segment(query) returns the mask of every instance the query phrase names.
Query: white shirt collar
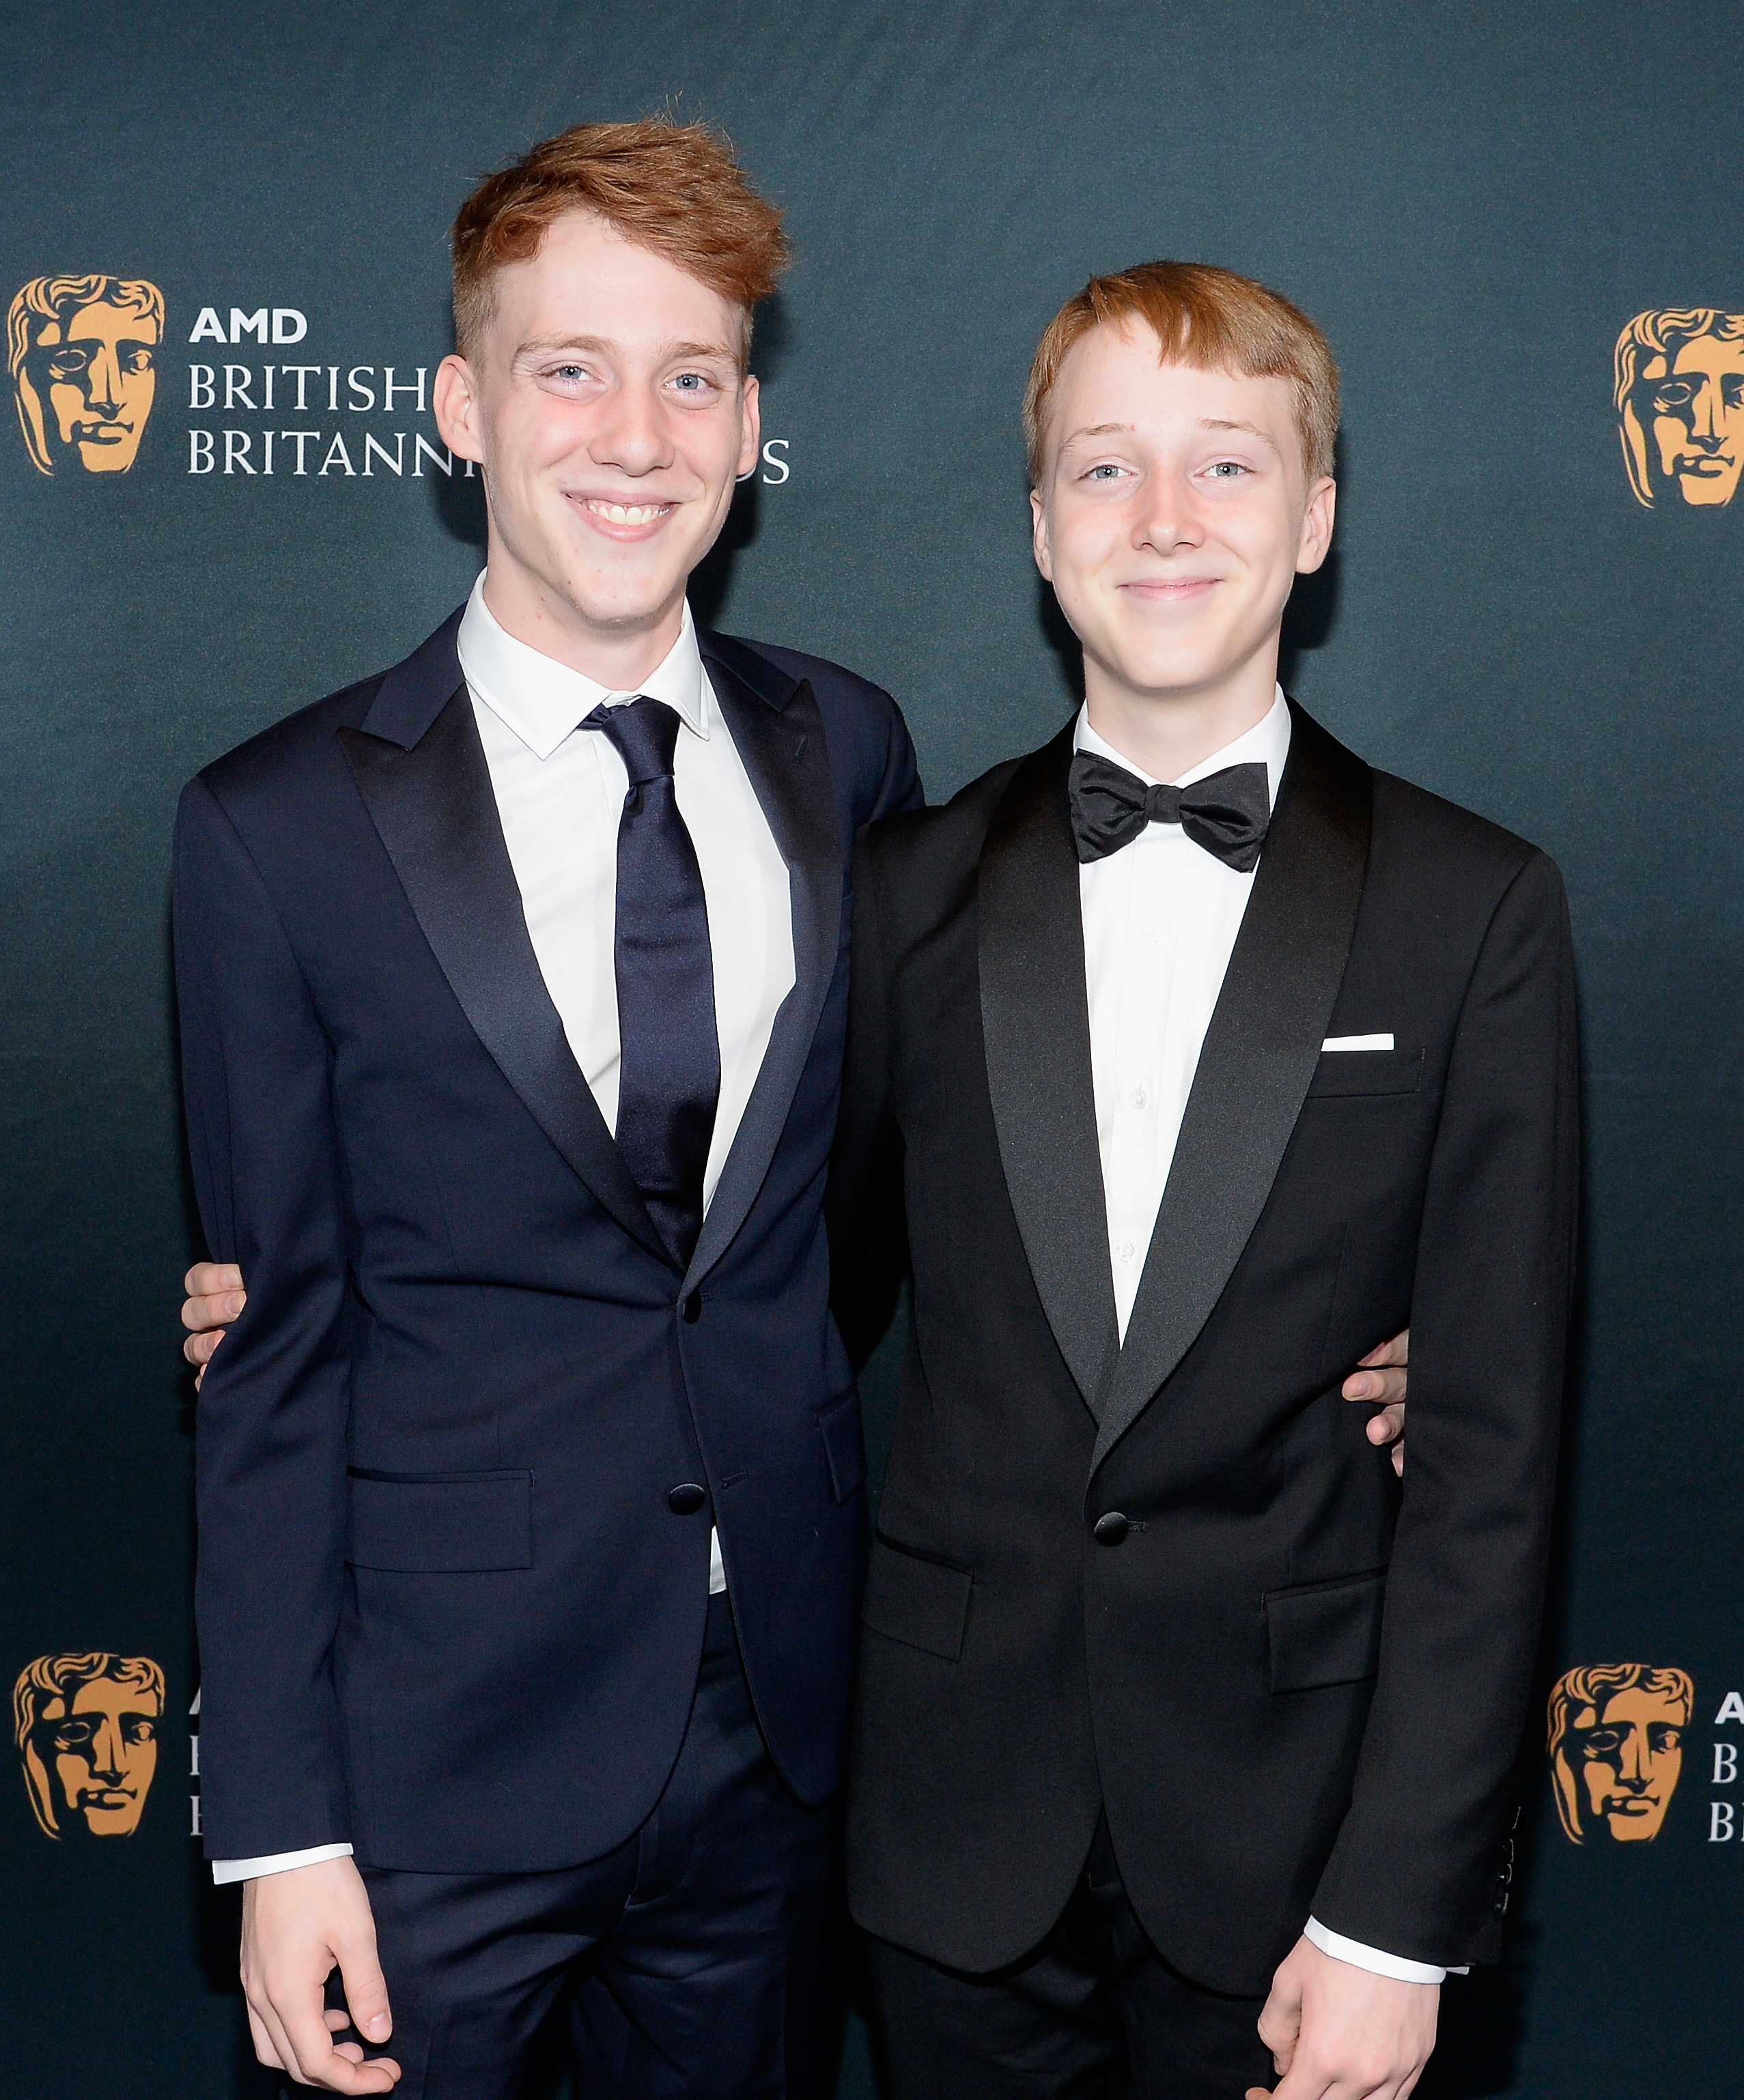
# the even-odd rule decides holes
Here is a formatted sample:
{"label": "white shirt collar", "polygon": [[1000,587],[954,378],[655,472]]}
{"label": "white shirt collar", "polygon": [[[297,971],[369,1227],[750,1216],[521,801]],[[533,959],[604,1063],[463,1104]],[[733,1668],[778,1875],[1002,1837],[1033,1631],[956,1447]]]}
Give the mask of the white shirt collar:
{"label": "white shirt collar", "polygon": [[597,705],[622,705],[643,695],[672,705],[688,729],[705,740],[709,732],[711,690],[702,664],[696,632],[687,601],[683,607],[680,634],[660,664],[636,688],[621,691],[607,688],[510,635],[493,615],[484,599],[485,572],[480,571],[461,619],[456,644],[462,672],[470,690],[541,761],[550,757]]}
{"label": "white shirt collar", "polygon": [[[1269,797],[1274,805],[1290,744],[1291,724],[1288,705],[1280,684],[1276,687],[1274,704],[1260,722],[1168,784],[1184,788],[1226,767],[1240,763],[1263,762],[1267,769]],[[1088,723],[1087,704],[1080,708],[1075,729],[1074,749],[1091,752],[1117,765],[1151,785],[1163,784],[1099,735]]]}

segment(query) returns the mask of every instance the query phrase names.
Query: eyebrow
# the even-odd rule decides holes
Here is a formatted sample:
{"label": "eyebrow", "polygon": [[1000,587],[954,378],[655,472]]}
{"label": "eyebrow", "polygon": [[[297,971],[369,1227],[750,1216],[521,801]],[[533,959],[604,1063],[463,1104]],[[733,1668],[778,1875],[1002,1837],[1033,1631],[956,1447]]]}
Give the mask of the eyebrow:
{"label": "eyebrow", "polygon": [[1278,456],[1283,457],[1275,440],[1269,433],[1261,427],[1243,421],[1203,418],[1199,427],[1210,430],[1240,431],[1253,436]]}
{"label": "eyebrow", "polygon": [[[1279,457],[1283,456],[1274,439],[1261,427],[1246,421],[1236,420],[1201,418],[1198,427],[1207,431],[1239,431],[1252,435]],[[1061,450],[1079,441],[1110,435],[1132,434],[1136,426],[1111,422],[1077,430],[1062,440]]]}
{"label": "eyebrow", "polygon": [[[595,352],[610,354],[621,346],[607,339],[594,336],[578,335],[567,337],[531,338],[519,346],[515,354],[517,359],[561,351]],[[727,344],[702,342],[684,340],[661,346],[659,361],[689,358],[717,358],[736,363],[736,353]]]}
{"label": "eyebrow", "polygon": [[1088,426],[1073,432],[1062,440],[1062,449],[1080,440],[1111,435],[1130,434],[1135,427],[1132,425],[1111,422],[1095,426]]}

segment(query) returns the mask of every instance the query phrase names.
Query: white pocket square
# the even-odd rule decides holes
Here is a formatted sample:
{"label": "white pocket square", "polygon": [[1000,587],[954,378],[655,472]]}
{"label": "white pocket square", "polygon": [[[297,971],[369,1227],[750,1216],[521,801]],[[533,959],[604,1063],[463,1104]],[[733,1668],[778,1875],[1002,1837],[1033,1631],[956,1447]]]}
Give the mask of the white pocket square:
{"label": "white pocket square", "polygon": [[1330,1037],[1324,1039],[1322,1046],[1322,1053],[1353,1052],[1392,1052],[1395,1048],[1394,1035],[1391,1032]]}

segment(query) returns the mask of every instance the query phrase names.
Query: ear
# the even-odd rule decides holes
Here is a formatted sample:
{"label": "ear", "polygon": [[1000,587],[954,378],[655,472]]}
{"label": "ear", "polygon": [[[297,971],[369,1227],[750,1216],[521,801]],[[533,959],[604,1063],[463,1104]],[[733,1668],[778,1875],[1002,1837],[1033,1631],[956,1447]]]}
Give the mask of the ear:
{"label": "ear", "polygon": [[1049,539],[1045,510],[1043,500],[1037,490],[1031,489],[1029,498],[1032,514],[1032,552],[1037,567],[1044,579],[1052,583],[1051,549]]}
{"label": "ear", "polygon": [[456,353],[445,357],[437,368],[432,390],[432,407],[439,434],[450,452],[476,462],[483,461],[480,408],[475,379],[466,360]]}
{"label": "ear", "polygon": [[755,472],[761,455],[760,436],[760,389],[757,377],[748,374],[743,382],[741,397],[742,434],[735,478],[746,480]]}
{"label": "ear", "polygon": [[1309,492],[1303,516],[1296,567],[1296,573],[1310,574],[1322,567],[1330,547],[1336,508],[1336,483],[1329,477],[1322,477]]}

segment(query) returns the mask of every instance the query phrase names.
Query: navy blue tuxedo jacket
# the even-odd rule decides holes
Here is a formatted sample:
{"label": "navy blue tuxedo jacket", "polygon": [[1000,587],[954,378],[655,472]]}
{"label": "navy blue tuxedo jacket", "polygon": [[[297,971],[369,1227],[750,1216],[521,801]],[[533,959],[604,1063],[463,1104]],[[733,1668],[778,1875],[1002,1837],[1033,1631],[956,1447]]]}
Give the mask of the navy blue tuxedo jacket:
{"label": "navy blue tuxedo jacket", "polygon": [[[850,848],[862,825],[921,799],[909,736],[888,695],[826,662],[712,634],[701,645],[713,688],[791,874],[796,976],[687,1273],[673,1267],[572,1054],[535,961],[456,648],[457,614],[403,664],[284,721],[204,770],[183,794],[174,855],[176,951],[189,1139],[201,1215],[212,1255],[242,1265],[248,1304],[208,1370],[197,1414],[203,1820],[210,1855],[236,1859],[347,1840],[373,1864],[432,1871],[530,1871],[584,1861],[623,1842],[655,1806],[685,1729],[704,1633],[710,1526],[717,1525],[750,1685],[773,1757],[800,1798],[819,1802],[838,1785],[863,1529],[862,1431],[853,1377],[831,1316],[821,1197],[837,1105],[847,993]],[[675,1512],[669,1491],[688,1482],[707,1489],[701,1508]]]}

